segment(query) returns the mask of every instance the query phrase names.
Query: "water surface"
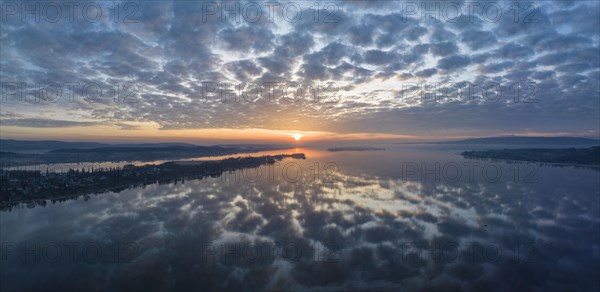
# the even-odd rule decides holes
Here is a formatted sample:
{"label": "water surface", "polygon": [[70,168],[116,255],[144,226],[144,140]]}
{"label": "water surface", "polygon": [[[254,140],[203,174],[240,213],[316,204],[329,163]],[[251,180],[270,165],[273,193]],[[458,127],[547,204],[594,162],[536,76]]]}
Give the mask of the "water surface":
{"label": "water surface", "polygon": [[321,149],[291,149],[308,155],[306,160],[284,160],[273,166],[241,170],[215,178],[133,188],[117,193],[106,193],[29,208],[25,206],[0,214],[2,250],[1,290],[114,290],[118,289],[151,290],[329,290],[352,289],[415,290],[432,289],[481,290],[597,291],[600,260],[599,172],[594,169],[463,159],[457,146],[385,145],[386,151],[328,152]]}

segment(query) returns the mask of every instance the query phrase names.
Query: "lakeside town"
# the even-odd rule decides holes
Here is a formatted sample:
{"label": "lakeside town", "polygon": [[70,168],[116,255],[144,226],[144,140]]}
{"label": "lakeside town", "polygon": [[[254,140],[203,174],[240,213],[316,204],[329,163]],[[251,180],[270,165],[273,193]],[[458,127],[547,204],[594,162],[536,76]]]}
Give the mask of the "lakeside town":
{"label": "lakeside town", "polygon": [[54,202],[66,200],[89,194],[97,194],[109,191],[118,192],[131,187],[142,186],[157,183],[161,184],[182,181],[186,179],[202,179],[208,177],[219,177],[224,173],[247,168],[254,168],[264,165],[271,165],[286,158],[299,159],[306,159],[304,153],[296,153],[255,157],[246,157],[230,158],[212,161],[177,161],[154,165],[147,164],[142,166],[126,165],[121,168],[102,168],[87,170],[71,169],[67,172],[61,173],[44,172],[37,170],[0,170],[0,211],[8,211],[20,204],[25,203],[29,207],[47,204],[47,200]]}

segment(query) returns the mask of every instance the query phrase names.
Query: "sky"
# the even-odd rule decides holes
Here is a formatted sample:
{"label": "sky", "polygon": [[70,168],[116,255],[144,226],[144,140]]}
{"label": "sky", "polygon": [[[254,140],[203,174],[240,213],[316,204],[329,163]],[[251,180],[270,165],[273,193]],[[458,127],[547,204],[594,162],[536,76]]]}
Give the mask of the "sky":
{"label": "sky", "polygon": [[504,135],[567,136],[599,137],[600,126],[600,8],[597,1],[476,1],[458,2],[378,1],[214,2],[184,1],[66,2],[2,1],[0,9],[0,77],[1,81],[0,130],[1,139],[95,141],[175,141],[204,143],[289,142],[301,134],[301,141],[416,141]]}

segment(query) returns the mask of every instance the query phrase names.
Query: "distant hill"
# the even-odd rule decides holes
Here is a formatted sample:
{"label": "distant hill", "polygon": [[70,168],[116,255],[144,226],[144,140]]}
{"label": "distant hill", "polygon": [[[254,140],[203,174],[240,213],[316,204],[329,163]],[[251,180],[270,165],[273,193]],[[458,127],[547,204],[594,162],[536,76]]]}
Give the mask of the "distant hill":
{"label": "distant hill", "polygon": [[97,154],[106,153],[110,154],[119,153],[136,153],[141,152],[145,153],[160,152],[189,153],[206,154],[204,153],[218,154],[228,152],[231,150],[217,146],[193,146],[195,145],[187,146],[149,146],[151,145],[137,146],[133,145],[129,146],[113,145],[115,146],[108,146],[95,148],[79,149],[68,148],[51,150],[46,153],[51,154],[67,153],[72,154]]}
{"label": "distant hill", "polygon": [[22,153],[40,153],[60,149],[87,149],[105,147],[125,147],[146,148],[161,147],[184,146],[193,147],[197,145],[185,143],[141,143],[137,144],[135,143],[113,144],[93,142],[70,142],[49,140],[39,141],[16,140],[8,139],[0,139],[0,151]]}
{"label": "distant hill", "polygon": [[588,138],[572,137],[538,137],[516,136],[500,136],[502,137],[497,137],[475,138],[453,141],[433,142],[437,144],[518,144],[529,145],[533,144],[554,145],[600,145],[600,141]]}
{"label": "distant hill", "polygon": [[64,148],[76,148],[81,149],[99,147],[106,146],[109,144],[105,144],[94,142],[75,142],[53,141],[52,140],[38,141],[12,140],[10,139],[0,139],[0,151],[9,152],[44,152],[55,149]]}
{"label": "distant hill", "polygon": [[144,148],[165,147],[179,146],[188,147],[194,147],[198,145],[186,143],[168,142],[164,142],[166,143],[143,143],[135,144],[137,143],[117,144],[109,144],[111,148],[112,147],[133,147]]}

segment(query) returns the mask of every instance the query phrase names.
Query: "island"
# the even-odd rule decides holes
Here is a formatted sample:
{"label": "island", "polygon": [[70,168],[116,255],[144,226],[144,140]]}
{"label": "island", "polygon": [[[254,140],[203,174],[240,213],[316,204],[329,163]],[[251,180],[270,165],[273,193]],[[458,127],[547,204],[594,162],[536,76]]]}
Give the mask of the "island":
{"label": "island", "polygon": [[264,165],[269,165],[286,158],[299,159],[306,159],[304,153],[296,153],[254,157],[241,157],[210,161],[194,161],[186,162],[176,161],[155,165],[146,165],[142,166],[126,165],[122,168],[94,169],[89,171],[83,170],[72,170],[62,173],[53,173],[24,170],[0,170],[0,210],[9,210],[18,204],[25,203],[31,206],[40,205],[45,205],[47,200],[60,201],[74,198],[92,193],[101,193],[109,191],[119,192],[127,188],[157,183],[161,184],[175,182],[187,179],[200,179],[208,177],[219,177],[224,173],[246,168],[254,168]]}
{"label": "island", "polygon": [[461,153],[462,156],[468,158],[493,159],[511,160],[569,165],[600,166],[600,146],[594,146],[596,147],[584,148],[573,148],[551,149],[506,149],[494,150],[472,151],[465,151]]}

